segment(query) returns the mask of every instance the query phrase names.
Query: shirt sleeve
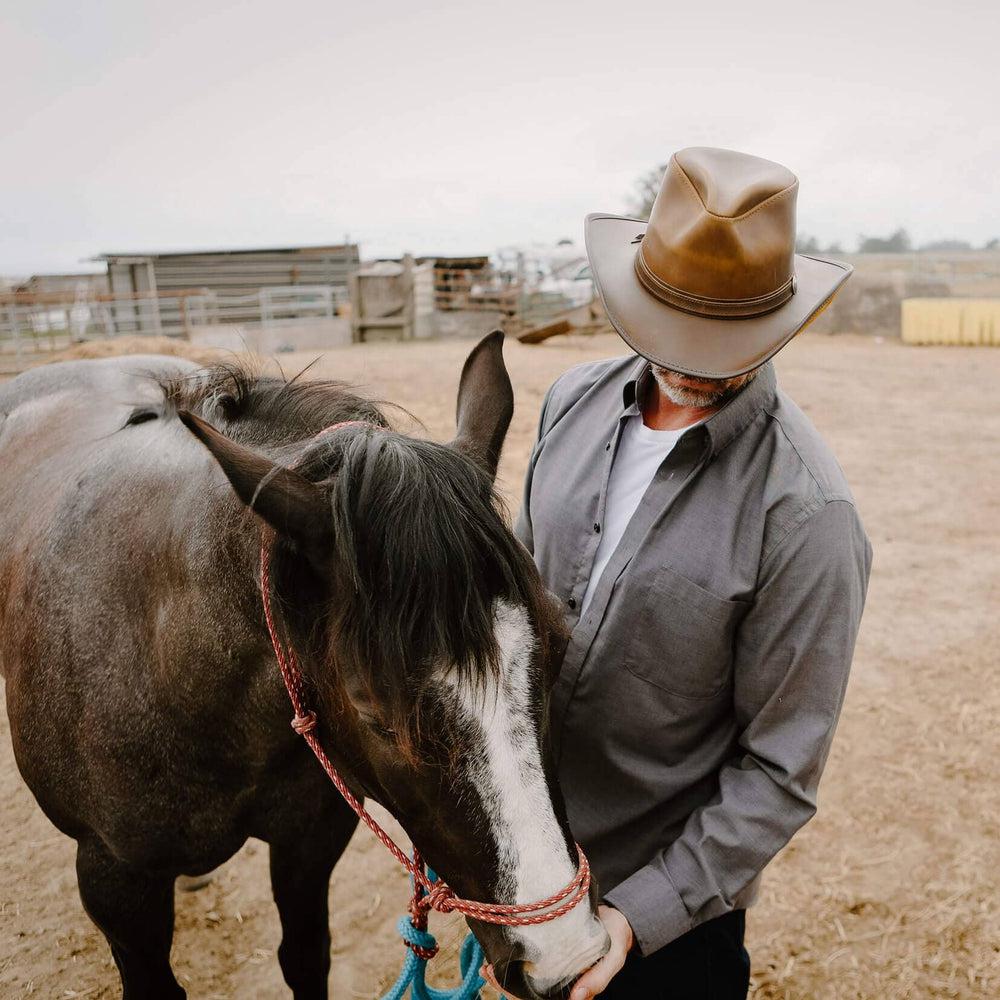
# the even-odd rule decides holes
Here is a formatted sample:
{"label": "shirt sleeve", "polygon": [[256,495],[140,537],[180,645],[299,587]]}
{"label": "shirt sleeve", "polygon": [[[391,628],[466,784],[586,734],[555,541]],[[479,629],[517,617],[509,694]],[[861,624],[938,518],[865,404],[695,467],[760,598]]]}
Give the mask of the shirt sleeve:
{"label": "shirt sleeve", "polygon": [[605,896],[629,920],[642,953],[650,954],[702,922],[733,910],[735,900],[816,810],[817,789],[843,701],[870,572],[872,550],[852,502],[833,499],[804,518],[764,558],[754,602],[738,628],[734,649],[734,703],[738,733],[736,754],[720,769],[718,790],[711,801],[691,814],[678,839]]}
{"label": "shirt sleeve", "polygon": [[534,470],[547,428],[546,422],[549,405],[558,381],[548,389],[543,401],[539,421],[537,437],[530,456],[524,484],[521,507],[514,526],[514,533],[531,554],[534,555],[534,544],[530,510],[530,497]]}

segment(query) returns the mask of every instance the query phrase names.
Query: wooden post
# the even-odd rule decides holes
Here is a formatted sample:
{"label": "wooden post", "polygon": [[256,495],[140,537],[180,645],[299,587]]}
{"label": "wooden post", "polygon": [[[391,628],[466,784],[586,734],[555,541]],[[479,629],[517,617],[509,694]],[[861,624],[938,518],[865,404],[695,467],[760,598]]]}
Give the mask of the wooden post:
{"label": "wooden post", "polygon": [[403,301],[401,339],[405,340],[412,339],[414,335],[415,305],[414,272],[414,257],[407,252],[402,258],[403,270],[401,278]]}
{"label": "wooden post", "polygon": [[351,307],[351,320],[352,342],[359,342],[363,341],[362,330],[362,307],[360,281],[358,272],[354,271],[349,275],[348,280],[349,295]]}
{"label": "wooden post", "polygon": [[151,306],[152,310],[154,330],[157,335],[162,335],[162,324],[160,308],[160,301],[158,293],[153,291],[148,300]]}
{"label": "wooden post", "polygon": [[22,344],[17,319],[16,300],[12,297],[8,305],[8,313],[11,326],[12,335],[15,343],[15,352],[18,359],[22,354]]}
{"label": "wooden post", "polygon": [[105,333],[108,338],[113,338],[115,333],[114,300],[106,302],[100,304],[103,314]]}

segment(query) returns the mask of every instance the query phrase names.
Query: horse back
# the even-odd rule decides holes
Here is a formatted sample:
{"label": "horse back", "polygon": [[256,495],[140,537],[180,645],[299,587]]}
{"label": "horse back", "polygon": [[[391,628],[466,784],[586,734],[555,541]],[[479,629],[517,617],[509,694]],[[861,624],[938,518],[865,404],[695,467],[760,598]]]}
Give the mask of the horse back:
{"label": "horse back", "polygon": [[[0,666],[7,680],[7,704],[15,753],[23,775],[49,817],[71,835],[82,825],[98,831],[127,855],[133,828],[138,852],[150,848],[149,829],[182,811],[187,823],[217,823],[214,804],[222,784],[248,785],[245,769],[260,765],[268,747],[254,742],[252,730],[282,732],[288,728],[261,635],[253,569],[257,532],[255,519],[236,503],[216,463],[175,418],[163,387],[166,380],[198,370],[193,364],[172,358],[138,356],[57,364],[29,372],[0,388]],[[134,812],[139,788],[148,824]]]}

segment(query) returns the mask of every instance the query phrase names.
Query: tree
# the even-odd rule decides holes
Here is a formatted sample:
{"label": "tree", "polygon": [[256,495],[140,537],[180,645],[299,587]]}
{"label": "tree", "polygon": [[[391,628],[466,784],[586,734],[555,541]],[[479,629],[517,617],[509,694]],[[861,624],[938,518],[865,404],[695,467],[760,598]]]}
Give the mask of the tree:
{"label": "tree", "polygon": [[888,237],[868,237],[862,234],[859,238],[858,252],[865,253],[899,253],[908,252],[913,248],[909,235],[904,228],[899,228]]}
{"label": "tree", "polygon": [[665,163],[644,173],[636,182],[634,194],[630,197],[630,208],[636,216],[644,220],[648,220],[654,202],[662,184],[662,180],[667,168]]}
{"label": "tree", "polygon": [[1000,249],[1000,238],[994,238],[984,243],[984,250],[995,250]]}
{"label": "tree", "polygon": [[920,246],[920,251],[939,252],[968,251],[973,249],[972,244],[964,240],[954,239],[943,239],[926,243]]}
{"label": "tree", "polygon": [[845,252],[839,243],[835,241],[826,246],[822,246],[817,238],[801,234],[797,237],[795,249],[797,253],[808,254],[822,254],[839,255]]}

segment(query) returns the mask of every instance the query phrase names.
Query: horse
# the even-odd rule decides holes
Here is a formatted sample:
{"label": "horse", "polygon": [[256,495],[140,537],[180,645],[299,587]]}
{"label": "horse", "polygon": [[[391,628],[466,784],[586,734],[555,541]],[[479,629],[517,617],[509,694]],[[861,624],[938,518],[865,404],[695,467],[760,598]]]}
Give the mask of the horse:
{"label": "horse", "polygon": [[[394,431],[383,409],[342,382],[283,378],[234,361],[202,368],[184,360],[150,355],[61,362],[29,370],[0,388],[0,659],[15,757],[22,776],[50,821],[77,842],[76,869],[82,905],[109,942],[126,1000],[176,1000],[186,995],[170,970],[175,878],[210,873],[253,836],[269,844],[271,886],[281,923],[280,968],[296,1000],[327,998],[330,952],[327,884],[358,821],[295,731],[261,605],[261,531],[272,539],[268,568],[280,629],[299,657],[323,748],[355,795],[379,802],[396,818],[424,857],[461,897],[519,905],[559,891],[577,873],[577,855],[550,760],[546,706],[566,638],[560,611],[510,529],[493,482],[514,403],[498,331],[472,349],[460,377],[455,440],[439,444]],[[566,996],[571,983],[609,948],[593,887],[581,904],[550,922],[512,928],[468,919],[505,991],[537,1000]]]}

